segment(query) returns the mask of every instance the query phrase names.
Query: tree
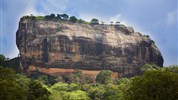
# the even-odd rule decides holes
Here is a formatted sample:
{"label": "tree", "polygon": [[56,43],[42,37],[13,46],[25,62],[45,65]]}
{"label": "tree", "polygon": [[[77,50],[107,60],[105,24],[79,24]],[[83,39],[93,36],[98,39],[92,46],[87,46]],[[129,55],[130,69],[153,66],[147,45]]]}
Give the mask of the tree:
{"label": "tree", "polygon": [[15,79],[16,75],[15,71],[9,68],[3,68],[1,65],[0,67],[0,100],[25,100],[26,96],[25,94],[25,90],[22,88],[21,87]]}
{"label": "tree", "polygon": [[108,70],[103,70],[97,75],[96,80],[96,82],[102,84],[107,84],[112,83],[112,75],[111,77],[112,73],[112,72]]}
{"label": "tree", "polygon": [[160,68],[160,67],[154,64],[147,64],[143,65],[140,69],[141,73],[142,73],[149,70],[156,70]]}
{"label": "tree", "polygon": [[50,14],[52,15],[46,15],[45,18],[46,20],[50,20],[55,18],[55,14]]}
{"label": "tree", "polygon": [[50,17],[51,19],[55,18],[55,14],[51,14]]}
{"label": "tree", "polygon": [[77,22],[77,18],[75,16],[71,16],[69,19],[70,22],[76,23]]}
{"label": "tree", "polygon": [[165,70],[176,73],[178,74],[178,65],[173,65],[166,67]]}
{"label": "tree", "polygon": [[46,15],[45,18],[47,20],[51,19],[50,18],[50,15]]}
{"label": "tree", "polygon": [[35,80],[34,80],[30,82],[29,85],[28,95],[27,100],[38,100],[36,99],[41,100],[49,100],[49,97],[48,99],[50,92],[45,88],[41,86],[43,85],[39,84],[41,83]]}
{"label": "tree", "polygon": [[49,84],[48,77],[47,75],[41,75],[37,77],[38,81],[42,83],[43,84]]}
{"label": "tree", "polygon": [[103,94],[105,93],[105,89],[102,84],[92,84],[88,85],[90,84],[87,84],[83,85],[84,92],[85,91],[86,91],[91,99],[92,100],[103,100]]}
{"label": "tree", "polygon": [[70,75],[68,78],[68,82],[71,83],[78,83],[83,84],[87,81],[85,81],[85,77],[84,76],[80,70],[76,69],[77,70],[73,70],[75,71],[71,74]]}
{"label": "tree", "polygon": [[25,75],[20,74],[16,74],[15,81],[16,79],[17,84],[19,84],[20,88],[23,89],[25,98],[27,97],[29,88],[28,85],[30,82],[31,81],[29,77],[28,79]]}
{"label": "tree", "polygon": [[95,18],[94,17],[91,21],[91,24],[99,24],[99,20]]}
{"label": "tree", "polygon": [[60,14],[57,14],[57,19],[62,19]]}
{"label": "tree", "polygon": [[112,85],[114,84],[110,85],[104,85],[105,91],[103,95],[103,100],[123,100],[122,97],[122,90],[121,92],[120,87],[119,89],[117,85]]}
{"label": "tree", "polygon": [[64,20],[68,20],[69,16],[66,14],[61,14],[61,18]]}
{"label": "tree", "polygon": [[3,61],[4,62],[6,58],[5,57],[4,55],[0,54],[0,64],[1,66]]}
{"label": "tree", "polygon": [[129,88],[125,93],[125,99],[128,100],[176,100],[178,97],[178,74],[161,69],[162,70],[150,70],[145,72],[144,75],[133,78],[131,84]]}
{"label": "tree", "polygon": [[120,84],[118,85],[123,84],[127,84],[131,81],[127,78],[122,78],[118,80],[117,84]]}
{"label": "tree", "polygon": [[79,90],[74,90],[76,91],[67,92],[63,95],[63,99],[66,100],[90,100],[86,92]]}

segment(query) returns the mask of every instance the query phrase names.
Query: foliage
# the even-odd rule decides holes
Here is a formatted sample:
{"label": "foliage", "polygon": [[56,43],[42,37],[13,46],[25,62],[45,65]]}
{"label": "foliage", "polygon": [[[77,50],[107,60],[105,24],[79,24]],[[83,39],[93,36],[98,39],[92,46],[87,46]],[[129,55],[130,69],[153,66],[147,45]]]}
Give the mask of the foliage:
{"label": "foliage", "polygon": [[91,21],[91,24],[99,24],[99,20],[95,18],[94,17]]}
{"label": "foliage", "polygon": [[90,84],[87,84],[83,85],[84,92],[85,90],[89,95],[89,97],[93,100],[99,100],[103,98],[103,95],[105,91],[104,87],[101,85],[96,84],[88,85]]}
{"label": "foliage", "polygon": [[64,20],[68,20],[69,16],[66,14],[61,14],[61,18]]}
{"label": "foliage", "polygon": [[36,20],[36,17],[31,14],[30,16],[26,15],[28,16],[23,16],[22,19],[25,19]]}
{"label": "foliage", "polygon": [[50,14],[52,15],[46,15],[45,18],[47,20],[55,19],[55,14]]}
{"label": "foliage", "polygon": [[74,16],[71,16],[69,19],[70,22],[76,23],[78,19]]}
{"label": "foliage", "polygon": [[[88,22],[82,19],[78,19],[74,16],[70,16],[66,14],[60,14],[54,15],[56,14],[49,14],[51,15],[40,16],[36,16],[30,15],[31,16],[26,15],[28,16],[23,16],[22,19],[38,20],[46,20],[61,21],[69,21],[74,23],[79,22],[77,23],[88,24],[99,24],[99,20],[95,18],[92,19],[91,22]],[[104,24],[103,20],[101,23]]]}
{"label": "foliage", "polygon": [[13,100],[11,99],[18,100],[38,100],[48,100],[48,97],[50,93],[44,88],[42,86],[39,82],[31,80],[25,76],[20,74],[16,74],[15,71],[10,68],[0,66],[0,90],[1,88],[0,95],[0,100]]}
{"label": "foliage", "polygon": [[118,85],[123,84],[128,84],[130,81],[130,79],[126,78],[122,78],[120,79],[119,79],[117,83]]}
{"label": "foliage", "polygon": [[24,92],[24,96],[26,96],[27,98],[29,87],[30,86],[28,86],[31,80],[29,79],[31,78],[28,78],[24,75],[20,74],[16,74],[16,75],[15,79],[17,83],[21,88],[21,90],[22,88]]}
{"label": "foliage", "polygon": [[151,36],[147,35],[143,35],[148,38]]}
{"label": "foliage", "polygon": [[62,19],[60,14],[57,14],[57,19]]}
{"label": "foliage", "polygon": [[[39,76],[36,80],[31,79],[22,74],[18,74],[10,68],[0,66],[0,100],[50,100],[106,100],[176,100],[178,97],[178,65],[173,65],[168,67],[160,68],[153,64],[146,64],[139,70],[143,71],[143,75],[137,76],[130,79],[126,78],[122,78],[118,80],[114,84],[111,77],[112,71],[104,70],[99,73],[96,78],[96,83],[88,84],[86,83],[86,79],[80,70],[75,70],[72,74],[68,76],[64,83],[63,75],[58,77],[43,75]],[[5,58],[2,55],[2,62]]]}
{"label": "foliage", "polygon": [[113,82],[111,75],[112,75],[112,72],[108,70],[102,70],[97,76],[96,78],[96,82],[102,84],[109,84]]}
{"label": "foliage", "polygon": [[78,23],[86,24],[90,24],[90,22],[84,21],[86,20],[78,19]]}
{"label": "foliage", "polygon": [[21,100],[25,99],[25,93],[24,91],[19,84],[18,85],[15,79],[15,73],[12,69],[8,68],[3,68],[1,65],[0,68],[0,100]]}
{"label": "foliage", "polygon": [[65,83],[60,82],[56,83],[50,87],[52,90],[61,91],[68,91],[68,84],[66,83]]}
{"label": "foliage", "polygon": [[178,65],[173,65],[166,67],[165,70],[176,73],[178,74]]}
{"label": "foliage", "polygon": [[63,96],[63,100],[89,100],[89,98],[86,92],[79,90],[74,90],[76,91],[66,92]]}
{"label": "foliage", "polygon": [[133,79],[129,88],[125,94],[125,98],[129,100],[176,100],[176,98],[178,98],[178,80],[178,74],[174,73],[164,70],[149,70],[144,73],[144,75],[133,78]]}
{"label": "foliage", "polygon": [[104,86],[105,90],[105,91],[103,95],[103,100],[121,100],[123,97],[123,91],[116,85],[106,85]]}
{"label": "foliage", "polygon": [[151,44],[154,48],[158,48],[157,47],[155,43],[155,40],[154,42],[152,39]]}
{"label": "foliage", "polygon": [[143,72],[149,70],[156,70],[160,68],[160,67],[154,64],[146,64],[139,69]]}
{"label": "foliage", "polygon": [[31,100],[38,100],[36,99],[41,100],[48,100],[48,97],[50,93],[46,88],[42,87],[42,86],[39,81],[34,80],[36,81],[31,81],[29,84],[28,98],[26,99]]}
{"label": "foliage", "polygon": [[45,17],[43,16],[36,16],[36,19],[39,20],[45,20]]}
{"label": "foliage", "polygon": [[39,76],[38,76],[37,80],[43,84],[49,84],[48,76],[46,75],[41,75]]}
{"label": "foliage", "polygon": [[5,56],[1,54],[0,55],[0,66],[2,62],[5,61]]}
{"label": "foliage", "polygon": [[66,82],[71,83],[78,83],[82,84],[86,83],[86,79],[84,78],[86,78],[82,73],[80,70],[76,70],[71,74],[66,77],[66,80],[67,78]]}

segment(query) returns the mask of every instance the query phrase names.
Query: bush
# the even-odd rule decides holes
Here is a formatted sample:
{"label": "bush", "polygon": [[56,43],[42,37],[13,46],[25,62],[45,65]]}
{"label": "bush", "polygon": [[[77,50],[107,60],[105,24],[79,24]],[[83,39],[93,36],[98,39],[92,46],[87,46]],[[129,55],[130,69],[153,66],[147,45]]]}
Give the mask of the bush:
{"label": "bush", "polygon": [[36,19],[39,20],[45,20],[45,17],[43,16],[36,16]]}
{"label": "bush", "polygon": [[90,22],[84,21],[86,20],[78,19],[78,23],[86,24],[90,24]]}
{"label": "bush", "polygon": [[94,17],[91,21],[91,24],[99,24],[99,20],[95,18]]}
{"label": "bush", "polygon": [[75,16],[71,16],[69,19],[70,22],[76,23],[77,22],[77,18]]}

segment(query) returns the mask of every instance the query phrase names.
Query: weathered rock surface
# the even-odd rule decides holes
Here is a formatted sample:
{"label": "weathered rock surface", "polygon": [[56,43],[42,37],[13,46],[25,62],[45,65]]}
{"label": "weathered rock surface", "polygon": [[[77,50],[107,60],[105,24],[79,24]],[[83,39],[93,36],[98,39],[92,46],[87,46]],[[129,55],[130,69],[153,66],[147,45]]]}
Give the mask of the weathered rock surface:
{"label": "weathered rock surface", "polygon": [[22,18],[19,23],[19,27],[16,36],[16,41],[18,48],[20,52],[21,65],[25,71],[30,65],[37,66],[40,68],[57,68],[72,69],[95,70],[99,70],[106,69],[111,70],[115,72],[119,72],[119,74],[128,75],[133,75],[138,73],[140,67],[146,63],[151,63],[155,64],[159,66],[163,66],[163,58],[158,48],[154,44],[152,40],[148,37],[144,36],[138,32],[134,32],[133,27],[127,27],[123,25],[92,25],[57,21],[48,21],[36,20],[24,19]]}

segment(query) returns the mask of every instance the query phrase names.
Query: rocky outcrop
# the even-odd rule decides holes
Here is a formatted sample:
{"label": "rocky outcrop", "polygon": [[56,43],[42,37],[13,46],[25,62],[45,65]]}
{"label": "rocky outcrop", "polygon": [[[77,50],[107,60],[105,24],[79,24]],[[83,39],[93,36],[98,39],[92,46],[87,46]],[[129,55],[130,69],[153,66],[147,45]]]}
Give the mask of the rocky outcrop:
{"label": "rocky outcrop", "polygon": [[66,21],[58,21],[34,20],[21,18],[19,23],[19,27],[16,34],[16,40],[17,46],[20,52],[21,65],[24,70],[28,69],[30,65],[37,66],[40,68],[56,68],[71,69],[94,70],[102,70],[104,69],[111,70],[120,74],[128,76],[129,75],[133,75],[139,72],[139,68],[146,63],[151,63],[155,64],[159,66],[163,66],[163,58],[158,48],[154,44],[154,43],[149,37],[145,36],[138,32],[134,32],[134,29],[131,27],[127,27],[123,25],[93,25],[85,24],[73,23]]}

